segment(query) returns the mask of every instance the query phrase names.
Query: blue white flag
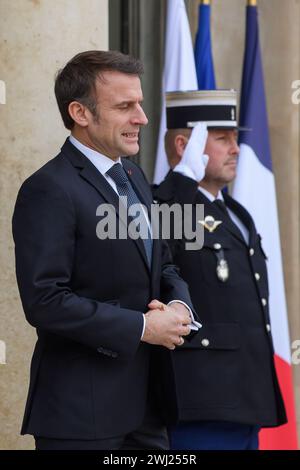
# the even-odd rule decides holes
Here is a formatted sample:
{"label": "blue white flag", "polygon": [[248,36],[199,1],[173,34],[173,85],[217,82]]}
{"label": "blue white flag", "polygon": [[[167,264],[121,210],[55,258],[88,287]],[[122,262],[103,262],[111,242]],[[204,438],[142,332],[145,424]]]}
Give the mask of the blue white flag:
{"label": "blue white flag", "polygon": [[275,183],[272,165],[263,72],[259,40],[257,6],[247,6],[246,38],[242,85],[240,113],[240,125],[252,130],[240,132],[239,140],[240,144],[240,153],[238,162],[237,175],[233,190],[233,197],[246,207],[254,219],[259,233],[262,237],[263,246],[268,258],[268,270],[270,294],[269,302],[272,334],[274,343],[276,369],[287,412],[288,421],[286,425],[275,428],[263,430],[260,435],[260,448],[269,450],[274,449],[297,449],[297,441],[293,391],[288,323],[281,254]]}
{"label": "blue white flag", "polygon": [[210,26],[211,8],[210,4],[205,4],[201,3],[199,6],[198,21],[198,29],[195,44],[195,57],[198,86],[198,90],[210,90],[216,88],[214,69],[212,54],[212,50]]}

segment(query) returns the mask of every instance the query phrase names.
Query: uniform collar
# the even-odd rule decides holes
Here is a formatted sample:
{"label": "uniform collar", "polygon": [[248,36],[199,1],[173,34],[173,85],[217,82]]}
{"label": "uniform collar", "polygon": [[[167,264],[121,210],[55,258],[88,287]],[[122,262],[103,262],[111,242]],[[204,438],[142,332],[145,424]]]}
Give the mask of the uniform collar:
{"label": "uniform collar", "polygon": [[221,191],[219,191],[217,197],[216,197],[211,193],[202,187],[200,185],[198,188],[207,198],[210,202],[212,202],[217,199],[224,201],[224,199]]}

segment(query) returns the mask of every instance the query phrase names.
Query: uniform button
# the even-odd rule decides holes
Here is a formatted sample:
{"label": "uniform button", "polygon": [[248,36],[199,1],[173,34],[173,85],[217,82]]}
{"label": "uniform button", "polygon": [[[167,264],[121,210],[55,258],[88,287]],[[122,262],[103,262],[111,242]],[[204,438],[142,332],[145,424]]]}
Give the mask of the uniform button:
{"label": "uniform button", "polygon": [[267,305],[267,300],[264,298],[262,298],[261,301],[262,301],[262,305],[265,306]]}
{"label": "uniform button", "polygon": [[259,273],[255,273],[255,278],[258,282],[260,279],[260,274]]}
{"label": "uniform button", "polygon": [[219,243],[215,243],[214,245],[214,249],[219,250],[222,248],[221,244]]}
{"label": "uniform button", "polygon": [[250,256],[253,256],[255,252],[253,248],[252,247],[249,251]]}
{"label": "uniform button", "polygon": [[267,332],[270,332],[271,331],[271,327],[270,324],[266,324],[266,328]]}
{"label": "uniform button", "polygon": [[208,347],[210,343],[208,339],[203,339],[201,342],[202,346],[204,347]]}

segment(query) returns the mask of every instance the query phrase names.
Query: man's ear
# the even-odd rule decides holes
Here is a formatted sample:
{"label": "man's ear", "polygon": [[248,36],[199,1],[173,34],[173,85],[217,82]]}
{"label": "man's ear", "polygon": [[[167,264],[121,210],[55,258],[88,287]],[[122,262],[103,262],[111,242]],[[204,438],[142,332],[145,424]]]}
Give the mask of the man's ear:
{"label": "man's ear", "polygon": [[82,104],[77,101],[74,101],[69,104],[68,109],[70,115],[74,122],[80,126],[81,127],[87,127],[88,125],[87,112],[87,108]]}
{"label": "man's ear", "polygon": [[174,144],[176,149],[177,154],[180,158],[181,159],[185,149],[188,142],[188,138],[185,136],[181,134],[178,134],[175,138]]}

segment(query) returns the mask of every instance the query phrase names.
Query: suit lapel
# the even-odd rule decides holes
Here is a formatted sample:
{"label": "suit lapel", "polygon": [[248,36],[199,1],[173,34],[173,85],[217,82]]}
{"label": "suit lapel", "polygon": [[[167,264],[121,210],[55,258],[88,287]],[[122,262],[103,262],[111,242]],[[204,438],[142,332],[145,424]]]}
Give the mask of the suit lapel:
{"label": "suit lapel", "polygon": [[[119,197],[104,177],[90,161],[87,157],[86,157],[74,146],[67,140],[62,148],[62,152],[73,165],[73,166],[79,170],[79,175],[96,189],[106,201],[114,206],[117,215],[123,224],[128,227],[133,218],[128,217],[128,213],[119,209]],[[135,242],[148,270],[150,269],[147,258],[143,242],[140,238],[132,240]]]}
{"label": "suit lapel", "polygon": [[152,202],[152,197],[149,196],[148,192],[145,191],[145,182],[141,175],[139,169],[130,163],[127,158],[123,158],[122,161],[123,166],[132,185],[134,189],[142,204],[144,204],[147,208],[149,216],[150,217],[151,206]]}
{"label": "suit lapel", "polygon": [[225,193],[223,195],[227,206],[235,213],[248,230],[249,234],[249,245],[252,246],[256,238],[257,234],[257,233],[254,222],[251,216],[245,208],[239,203],[234,199]]}

